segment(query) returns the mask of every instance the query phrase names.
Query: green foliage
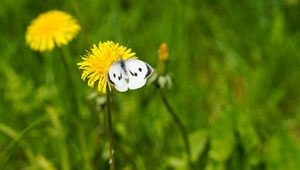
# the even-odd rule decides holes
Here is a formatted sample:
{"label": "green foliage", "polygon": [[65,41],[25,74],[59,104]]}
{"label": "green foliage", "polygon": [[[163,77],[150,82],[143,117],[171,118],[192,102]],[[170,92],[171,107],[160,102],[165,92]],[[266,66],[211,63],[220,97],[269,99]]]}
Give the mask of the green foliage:
{"label": "green foliage", "polygon": [[[107,2],[93,0],[83,1],[57,1],[32,1],[2,0],[0,7],[0,163],[1,169],[65,170],[72,169],[108,169],[109,150],[108,143],[108,132],[105,111],[105,99],[87,86],[80,78],[81,73],[76,64],[87,49],[99,41],[113,40],[134,49],[138,57],[155,67],[157,63],[157,50],[161,42],[165,42],[169,45],[170,53],[168,69],[173,86],[165,92],[171,105],[182,121],[189,135],[192,168],[201,170],[246,169],[296,170],[300,165],[300,139],[299,135],[300,123],[300,48],[300,0],[279,0],[267,1],[255,0],[235,1],[231,0],[221,1],[160,1],[114,0]],[[112,112],[116,150],[116,168],[125,170],[134,169],[142,170],[151,169],[188,169],[188,158],[182,137],[177,127],[160,98],[158,91],[152,84],[141,89],[124,93],[114,93],[112,100]],[[67,58],[75,91],[71,91],[70,84],[58,48],[51,52],[39,53],[31,51],[25,43],[26,28],[37,15],[52,9],[58,9],[68,12],[78,19],[82,29],[77,38],[61,49]]]}

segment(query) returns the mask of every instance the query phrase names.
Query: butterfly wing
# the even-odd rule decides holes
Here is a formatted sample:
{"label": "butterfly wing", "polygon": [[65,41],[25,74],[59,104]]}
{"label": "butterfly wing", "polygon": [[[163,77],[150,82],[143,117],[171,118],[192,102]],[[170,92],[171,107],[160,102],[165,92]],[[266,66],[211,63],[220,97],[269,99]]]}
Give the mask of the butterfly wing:
{"label": "butterfly wing", "polygon": [[120,62],[116,62],[112,64],[108,72],[107,77],[108,81],[115,86],[116,89],[121,92],[124,92],[128,90],[128,88],[127,84],[125,80],[125,74],[121,66]]}
{"label": "butterfly wing", "polygon": [[125,63],[125,69],[127,73],[128,77],[128,81],[127,85],[129,89],[137,89],[145,85],[146,83],[147,78],[150,76],[153,71],[152,67],[148,64],[140,60],[134,59],[129,59],[124,61]]}

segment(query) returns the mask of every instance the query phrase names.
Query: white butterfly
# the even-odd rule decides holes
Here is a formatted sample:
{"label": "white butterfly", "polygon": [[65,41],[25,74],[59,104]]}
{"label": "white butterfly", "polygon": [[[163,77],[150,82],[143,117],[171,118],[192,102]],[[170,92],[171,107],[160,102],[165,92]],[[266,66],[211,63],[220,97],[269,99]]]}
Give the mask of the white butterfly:
{"label": "white butterfly", "polygon": [[134,59],[132,59],[122,60],[122,57],[121,60],[113,63],[110,68],[107,75],[107,78],[110,83],[113,84],[118,91],[123,92],[127,91],[129,89],[137,89],[143,87],[146,83],[147,78],[150,76],[153,71],[152,67],[148,64],[140,60]]}

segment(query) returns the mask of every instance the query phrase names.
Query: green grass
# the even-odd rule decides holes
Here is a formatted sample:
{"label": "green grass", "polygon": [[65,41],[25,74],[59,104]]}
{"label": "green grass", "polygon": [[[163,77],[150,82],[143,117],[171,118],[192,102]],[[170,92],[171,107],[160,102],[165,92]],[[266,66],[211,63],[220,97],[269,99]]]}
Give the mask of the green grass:
{"label": "green grass", "polygon": [[[80,78],[81,73],[76,64],[90,47],[100,41],[112,40],[133,49],[139,58],[156,68],[157,62],[157,50],[161,42],[166,42],[170,49],[170,58],[168,70],[173,82],[173,87],[165,91],[169,102],[185,126],[189,135],[192,158],[192,169],[219,170],[261,169],[296,170],[300,165],[300,140],[299,136],[300,124],[300,23],[300,2],[296,0],[279,0],[267,1],[255,0],[235,1],[231,0],[217,1],[160,1],[114,0],[107,2],[90,0],[86,1],[57,1],[33,1],[2,0],[0,8],[0,167],[7,170],[23,169],[73,169],[108,169],[109,149],[108,130],[106,126],[105,106],[98,102],[102,96],[91,97],[95,90],[90,88]],[[167,169],[187,169],[187,155],[180,131],[160,98],[159,91],[151,85],[138,90],[113,94],[111,107],[116,148],[116,169],[160,170]],[[82,28],[78,36],[66,46],[61,48],[70,68],[75,91],[71,91],[69,81],[58,49],[43,53],[33,52],[25,43],[26,28],[37,15],[52,9],[64,10],[77,18]],[[36,124],[41,117],[46,117],[43,121]]]}

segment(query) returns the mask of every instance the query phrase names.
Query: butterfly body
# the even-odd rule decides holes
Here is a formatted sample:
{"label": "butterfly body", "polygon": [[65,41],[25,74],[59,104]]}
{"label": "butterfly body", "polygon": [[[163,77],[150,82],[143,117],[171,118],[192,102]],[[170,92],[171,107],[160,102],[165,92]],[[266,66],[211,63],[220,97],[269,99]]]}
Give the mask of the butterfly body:
{"label": "butterfly body", "polygon": [[115,86],[115,87],[118,91],[123,92],[127,91],[129,89],[137,89],[143,87],[146,83],[147,78],[150,76],[153,71],[152,67],[148,64],[140,60],[134,59],[129,59],[125,60],[121,59],[121,60],[116,62],[112,64],[108,72],[107,76],[108,80],[111,84]]}

